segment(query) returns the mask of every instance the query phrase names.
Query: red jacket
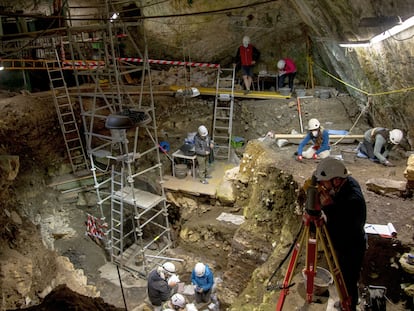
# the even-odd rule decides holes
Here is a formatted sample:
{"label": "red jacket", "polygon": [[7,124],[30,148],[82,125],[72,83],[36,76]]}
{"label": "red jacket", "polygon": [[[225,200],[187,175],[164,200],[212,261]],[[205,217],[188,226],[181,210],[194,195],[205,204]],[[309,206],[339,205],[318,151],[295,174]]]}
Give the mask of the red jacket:
{"label": "red jacket", "polygon": [[293,73],[297,71],[296,65],[295,64],[293,60],[289,58],[284,58],[285,63],[285,67],[284,70],[286,74]]}
{"label": "red jacket", "polygon": [[240,46],[237,52],[237,56],[236,57],[243,67],[244,66],[250,66],[252,65],[252,61],[256,61],[257,62],[260,55],[260,53],[253,45],[249,44],[247,48],[242,45],[243,46]]}

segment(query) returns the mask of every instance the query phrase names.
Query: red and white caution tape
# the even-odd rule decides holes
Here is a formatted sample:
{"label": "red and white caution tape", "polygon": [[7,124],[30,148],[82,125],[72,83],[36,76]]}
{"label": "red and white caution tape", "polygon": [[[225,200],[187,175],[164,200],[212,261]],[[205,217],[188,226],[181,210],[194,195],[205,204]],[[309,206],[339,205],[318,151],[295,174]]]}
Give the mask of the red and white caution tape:
{"label": "red and white caution tape", "polygon": [[88,215],[88,216],[86,224],[86,234],[94,238],[103,239],[105,235],[104,229],[105,231],[108,227],[106,223],[101,224],[101,220],[89,214]]}
{"label": "red and white caution tape", "polygon": [[[180,66],[185,66],[205,68],[220,68],[220,64],[216,64],[195,62],[177,61],[165,60],[147,59],[148,63],[153,64],[167,65]],[[101,67],[105,66],[105,61],[73,61],[67,60],[62,62],[64,69],[74,68],[81,69],[95,69],[101,66]],[[145,60],[141,58],[125,57],[117,58],[118,61],[129,62],[144,62]]]}
{"label": "red and white caution tape", "polygon": [[[193,67],[212,68],[219,68],[221,64],[202,63],[198,62],[194,62],[176,61],[165,60],[147,59],[148,63],[155,64],[168,65],[172,65],[189,66]],[[134,58],[128,57],[126,58],[119,58],[117,59],[121,61],[134,62],[144,62],[145,60],[141,58]]]}

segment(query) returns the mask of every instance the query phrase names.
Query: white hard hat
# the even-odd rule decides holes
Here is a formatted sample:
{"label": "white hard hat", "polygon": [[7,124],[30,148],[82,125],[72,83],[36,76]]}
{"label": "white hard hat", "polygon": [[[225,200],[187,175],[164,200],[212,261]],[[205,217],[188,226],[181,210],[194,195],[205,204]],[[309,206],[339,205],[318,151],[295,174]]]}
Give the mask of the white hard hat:
{"label": "white hard hat", "polygon": [[184,296],[178,293],[175,293],[171,298],[171,303],[175,306],[179,306],[177,307],[184,308],[186,304],[186,302]]}
{"label": "white hard hat", "polygon": [[200,125],[202,126],[199,126],[198,131],[199,135],[203,137],[207,136],[208,135],[208,131],[206,127],[204,125]]}
{"label": "white hard hat", "polygon": [[242,41],[244,46],[245,44],[247,46],[250,42],[250,38],[248,36],[244,36]]}
{"label": "white hard hat", "polygon": [[390,141],[394,144],[399,144],[401,141],[403,137],[403,134],[401,130],[397,129],[394,129],[389,132],[389,137]]}
{"label": "white hard hat", "polygon": [[279,60],[277,64],[277,68],[281,70],[284,69],[286,64],[284,60],[282,59],[280,60]]}
{"label": "white hard hat", "polygon": [[164,271],[168,273],[172,274],[176,272],[176,269],[175,265],[171,262],[165,262],[162,266]]}
{"label": "white hard hat", "polygon": [[313,118],[308,121],[308,130],[314,130],[319,129],[320,125],[320,123],[317,119]]}
{"label": "white hard hat", "polygon": [[201,277],[205,274],[206,266],[202,263],[200,262],[195,265],[195,270],[194,268],[196,276]]}
{"label": "white hard hat", "polygon": [[324,158],[318,165],[315,172],[315,177],[316,177],[318,181],[323,181],[330,180],[333,178],[337,177],[344,178],[348,176],[349,175],[348,171],[345,166],[341,161],[334,158]]}

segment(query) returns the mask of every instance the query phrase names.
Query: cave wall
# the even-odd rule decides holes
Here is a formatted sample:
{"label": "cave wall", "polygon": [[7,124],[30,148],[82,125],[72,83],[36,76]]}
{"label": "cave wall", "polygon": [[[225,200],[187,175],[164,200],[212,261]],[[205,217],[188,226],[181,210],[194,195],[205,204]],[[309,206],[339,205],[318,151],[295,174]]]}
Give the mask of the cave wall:
{"label": "cave wall", "polygon": [[[276,71],[276,63],[279,58],[289,56],[297,61],[298,71],[296,84],[312,86],[311,81],[316,85],[331,86],[350,93],[361,101],[359,105],[361,109],[368,103],[368,96],[373,104],[367,109],[372,126],[399,127],[407,134],[409,144],[412,146],[413,120],[412,102],[413,64],[413,28],[368,48],[347,48],[339,47],[338,43],[345,41],[366,40],[388,29],[382,24],[360,27],[360,20],[365,17],[398,16],[405,19],[414,13],[414,3],[409,0],[350,1],[298,0],[265,1],[256,3],[246,0],[221,1],[198,0],[189,1],[179,0],[159,2],[144,0],[110,6],[110,11],[122,10],[136,5],[137,19],[142,21],[136,31],[131,31],[137,44],[143,52],[146,41],[149,57],[154,59],[183,60],[212,63],[217,63],[223,66],[230,66],[244,35],[250,36],[252,42],[261,52],[261,58],[255,69],[256,73],[262,70]],[[29,13],[51,14],[52,9],[49,1],[4,1],[4,10],[22,10]],[[85,18],[85,8],[79,9],[82,3],[76,0],[68,2],[73,9],[72,16]],[[103,3],[99,10],[90,9],[88,16],[95,18],[102,17]],[[125,48],[126,56],[135,56],[134,48]],[[85,23],[77,19],[76,23]]]}
{"label": "cave wall", "polygon": [[[410,12],[414,14],[414,3],[410,1],[342,1],[284,0],[249,7],[250,1],[236,1],[226,2],[226,8],[240,7],[240,9],[221,12],[212,14],[145,20],[144,26],[147,32],[150,54],[161,58],[190,59],[198,61],[220,63],[223,67],[230,64],[243,35],[250,35],[253,44],[262,52],[261,59],[255,70],[275,71],[275,64],[278,58],[288,56],[296,60],[298,67],[297,83],[310,85],[309,60],[313,66],[312,76],[316,85],[333,86],[352,95],[360,100],[359,107],[363,110],[369,101],[373,104],[367,108],[371,125],[403,129],[408,139],[408,143],[412,147],[413,119],[412,103],[413,67],[413,28],[368,48],[356,48],[352,49],[340,47],[339,43],[345,41],[366,40],[386,30],[382,25],[375,27],[359,27],[361,18],[380,16],[399,16],[403,19],[410,17]],[[216,2],[204,1],[173,1],[166,5],[164,3],[147,7],[142,11],[144,16],[171,14],[187,14],[222,9],[224,5]]]}

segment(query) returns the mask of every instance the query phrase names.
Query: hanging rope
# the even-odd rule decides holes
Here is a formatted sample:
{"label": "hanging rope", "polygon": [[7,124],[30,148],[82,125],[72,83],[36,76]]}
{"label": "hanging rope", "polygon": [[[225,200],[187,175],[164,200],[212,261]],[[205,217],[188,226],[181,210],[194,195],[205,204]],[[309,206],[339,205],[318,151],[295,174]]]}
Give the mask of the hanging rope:
{"label": "hanging rope", "polygon": [[369,97],[366,105],[364,106],[356,120],[351,127],[348,132],[349,133],[343,136],[332,145],[334,146],[340,143],[346,136],[350,134],[356,125],[359,121],[359,120],[363,114],[367,111],[371,103],[371,98]]}

